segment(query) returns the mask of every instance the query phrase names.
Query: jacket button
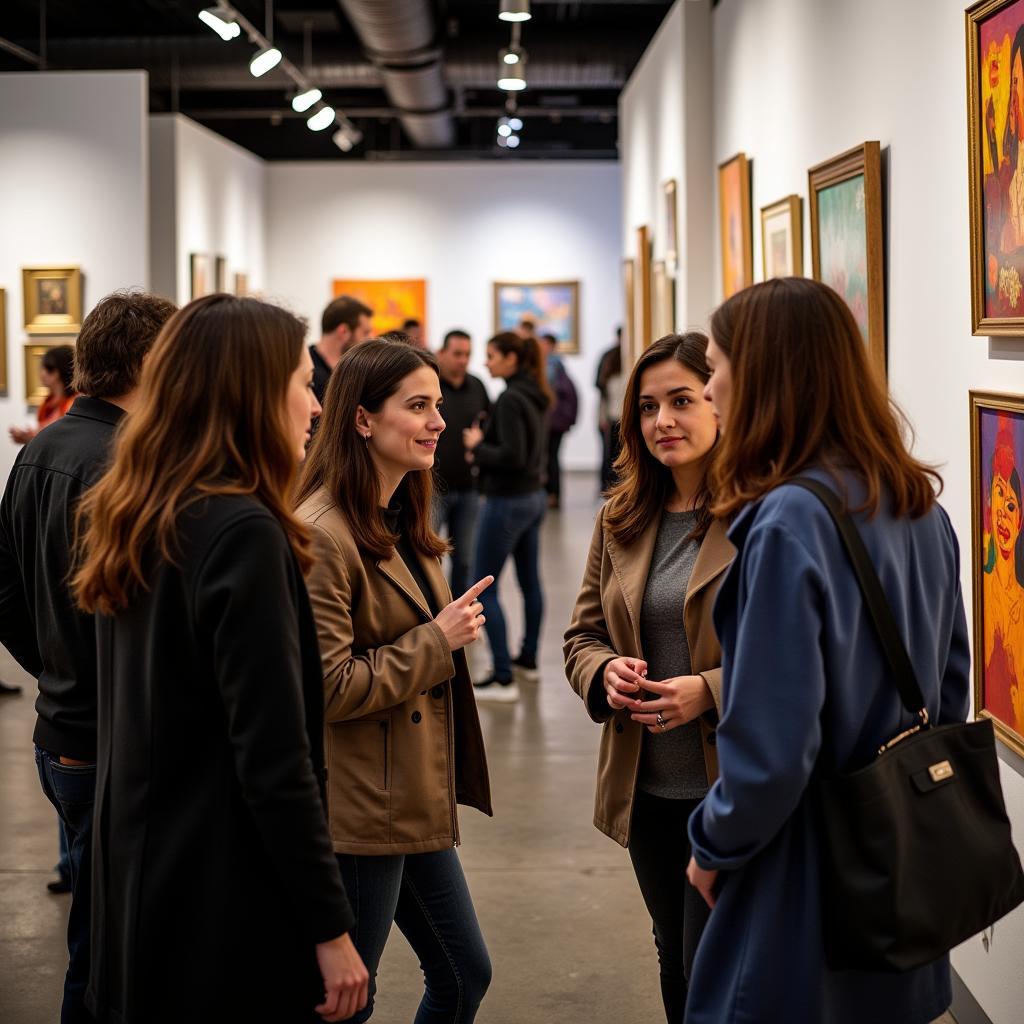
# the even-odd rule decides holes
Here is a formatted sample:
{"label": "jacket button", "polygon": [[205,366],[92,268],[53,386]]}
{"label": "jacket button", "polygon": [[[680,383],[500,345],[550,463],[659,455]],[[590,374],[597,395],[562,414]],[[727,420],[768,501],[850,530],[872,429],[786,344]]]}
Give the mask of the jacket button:
{"label": "jacket button", "polygon": [[444,693],[444,689],[442,685],[435,685],[431,690],[431,696],[436,699],[440,699]]}
{"label": "jacket button", "polygon": [[422,717],[421,713],[418,711],[413,711],[411,718],[413,723],[417,724],[421,721]]}
{"label": "jacket button", "polygon": [[621,734],[624,728],[622,722],[616,722],[615,729],[616,733]]}
{"label": "jacket button", "polygon": [[715,731],[712,731],[707,734],[706,740],[707,744],[711,746],[715,746],[717,739]]}

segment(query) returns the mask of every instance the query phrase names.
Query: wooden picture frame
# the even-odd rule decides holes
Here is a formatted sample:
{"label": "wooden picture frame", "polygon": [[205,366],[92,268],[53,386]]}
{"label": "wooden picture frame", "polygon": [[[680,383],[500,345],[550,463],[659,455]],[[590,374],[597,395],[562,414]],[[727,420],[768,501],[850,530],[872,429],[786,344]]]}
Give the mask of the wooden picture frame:
{"label": "wooden picture frame", "polygon": [[234,272],[234,295],[240,297],[249,296],[249,291],[248,272]]}
{"label": "wooden picture frame", "polygon": [[676,277],[678,269],[678,232],[677,183],[675,179],[669,179],[663,183],[662,188],[664,208],[664,224],[665,232],[664,255],[665,271],[672,280]]}
{"label": "wooden picture frame", "polygon": [[991,718],[999,740],[1024,757],[1024,624],[1014,618],[1024,601],[1024,539],[1020,479],[1024,474],[1024,396],[972,390],[969,395],[970,413],[971,465],[974,712],[976,718]]}
{"label": "wooden picture frame", "polygon": [[579,281],[493,282],[494,333],[515,330],[523,318],[534,320],[537,335],[552,334],[557,339],[556,350],[558,354],[573,355],[580,352],[579,315]]}
{"label": "wooden picture frame", "polygon": [[876,141],[868,141],[810,169],[808,174],[812,259],[812,277],[833,287],[850,306],[867,345],[870,362],[884,378],[886,373],[885,272],[880,144]]}
{"label": "wooden picture frame", "polygon": [[27,333],[43,335],[64,335],[77,334],[81,327],[82,315],[82,276],[79,266],[60,265],[56,266],[38,266],[22,268],[24,327]]}
{"label": "wooden picture frame", "polygon": [[723,298],[727,298],[753,283],[751,172],[751,161],[741,151],[718,166],[719,227],[720,235]]}
{"label": "wooden picture frame", "polygon": [[190,253],[190,299],[193,300],[213,293],[212,261],[210,255],[202,253]]}
{"label": "wooden picture frame", "polygon": [[634,340],[633,348],[637,358],[652,342],[652,322],[651,251],[652,245],[648,226],[637,227],[636,236],[637,255],[636,260],[636,298],[634,306]]}
{"label": "wooden picture frame", "polygon": [[657,260],[652,263],[652,340],[657,340],[675,331],[675,292],[674,281],[668,272],[667,261]]}
{"label": "wooden picture frame", "polygon": [[7,397],[9,393],[9,385],[7,335],[6,289],[0,288],[0,397]]}
{"label": "wooden picture frame", "polygon": [[23,347],[24,385],[26,407],[31,408],[38,408],[49,394],[48,389],[39,381],[39,367],[45,354],[54,345],[48,343],[26,343]]}
{"label": "wooden picture frame", "polygon": [[765,281],[778,277],[803,276],[803,241],[802,200],[799,195],[793,194],[761,208],[761,234],[762,274]]}
{"label": "wooden picture frame", "polygon": [[636,278],[636,261],[630,257],[622,260],[622,268],[624,295],[623,324],[621,344],[623,367],[627,372],[632,366],[638,356],[639,352],[634,342],[635,330]]}

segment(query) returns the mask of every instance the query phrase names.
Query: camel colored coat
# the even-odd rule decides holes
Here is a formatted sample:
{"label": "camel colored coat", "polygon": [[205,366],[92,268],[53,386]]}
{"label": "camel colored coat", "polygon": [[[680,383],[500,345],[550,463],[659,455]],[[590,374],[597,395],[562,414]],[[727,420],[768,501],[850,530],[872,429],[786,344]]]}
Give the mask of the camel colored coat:
{"label": "camel colored coat", "polygon": [[[399,552],[381,560],[358,549],[345,517],[323,488],[301,504],[297,514],[311,530],[315,563],[306,581],[316,622],[324,674],[327,793],[331,839],[336,853],[372,855],[411,854],[447,849],[459,843],[456,803],[462,803],[492,814],[484,745],[464,651],[452,651]],[[452,600],[438,558],[419,556],[439,608]]]}
{"label": "camel colored coat", "polygon": [[[595,721],[603,723],[594,818],[594,826],[622,845],[628,847],[635,793],[645,727],[633,722],[627,710],[613,712],[604,697],[603,676],[606,664],[616,657],[643,657],[639,617],[660,519],[656,518],[637,540],[623,548],[604,527],[604,508],[597,520],[582,585],[563,645],[567,678]],[[718,586],[735,553],[722,523],[715,521],[703,540],[688,585],[681,628],[685,629],[693,673],[702,675],[713,697],[716,709],[701,716],[700,725],[709,784],[717,777],[715,724],[721,707],[721,650],[712,623],[712,609]]]}

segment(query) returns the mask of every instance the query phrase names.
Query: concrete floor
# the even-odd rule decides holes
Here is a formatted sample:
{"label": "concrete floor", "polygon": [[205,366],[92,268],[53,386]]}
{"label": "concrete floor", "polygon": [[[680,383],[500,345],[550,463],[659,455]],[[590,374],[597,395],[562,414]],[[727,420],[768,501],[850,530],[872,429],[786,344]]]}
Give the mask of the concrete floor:
{"label": "concrete floor", "polygon": [[[546,519],[542,548],[547,610],[542,646],[542,682],[523,687],[523,701],[513,706],[481,705],[496,810],[493,820],[467,809],[461,815],[463,845],[460,851],[494,966],[494,981],[478,1017],[479,1024],[505,1024],[594,1021],[621,1024],[659,1024],[663,1019],[650,925],[625,851],[592,828],[591,820],[598,733],[563,678],[560,638],[578,588],[596,507],[592,476],[569,477],[565,508]],[[49,896],[45,888],[57,856],[56,818],[39,790],[31,748],[33,685],[0,647],[0,678],[25,685],[23,697],[0,699],[0,969],[0,1023],[5,1024],[52,1024],[57,1020],[66,954],[63,934],[69,897]],[[421,988],[418,964],[396,928],[381,962],[375,1020],[395,1024],[413,1019]],[[510,570],[502,581],[513,646],[518,642],[520,617]],[[489,668],[483,640],[471,654],[476,672]]]}

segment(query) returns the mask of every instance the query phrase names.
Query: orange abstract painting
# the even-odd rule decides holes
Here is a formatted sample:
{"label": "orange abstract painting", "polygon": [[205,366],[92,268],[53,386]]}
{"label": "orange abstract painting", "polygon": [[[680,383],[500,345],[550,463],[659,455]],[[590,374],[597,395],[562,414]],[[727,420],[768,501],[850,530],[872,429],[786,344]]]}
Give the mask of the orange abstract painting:
{"label": "orange abstract painting", "polygon": [[393,280],[389,279],[360,280],[350,279],[333,279],[332,286],[332,296],[349,295],[359,300],[373,310],[372,324],[375,337],[389,330],[399,330],[407,319],[419,320],[423,326],[423,336],[427,339],[426,298],[426,279]]}

